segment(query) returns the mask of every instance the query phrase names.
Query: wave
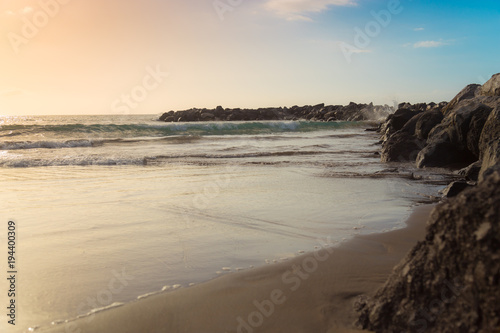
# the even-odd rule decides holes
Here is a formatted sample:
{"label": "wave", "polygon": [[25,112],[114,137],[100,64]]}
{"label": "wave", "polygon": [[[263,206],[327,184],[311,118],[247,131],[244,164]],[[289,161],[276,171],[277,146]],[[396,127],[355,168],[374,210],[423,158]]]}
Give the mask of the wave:
{"label": "wave", "polygon": [[49,158],[21,158],[0,160],[0,167],[9,168],[20,168],[43,167],[68,166],[139,166],[143,166],[147,164],[147,159],[145,158],[122,157],[86,156],[71,156],[73,157],[48,159]]}
{"label": "wave", "polygon": [[84,136],[92,138],[124,138],[147,137],[155,137],[177,135],[242,135],[263,134],[293,132],[306,132],[337,129],[356,127],[363,126],[358,122],[318,122],[296,121],[261,121],[259,122],[220,122],[198,123],[168,123],[146,124],[71,124],[47,125],[19,124],[0,126],[0,137],[9,137],[27,135],[45,135],[50,134],[58,136]]}
{"label": "wave", "polygon": [[102,144],[103,141],[84,140],[67,140],[65,141],[12,141],[0,142],[0,150],[11,150],[32,149],[43,148],[50,149],[65,148],[88,147],[92,147],[97,145]]}
{"label": "wave", "polygon": [[294,157],[322,156],[329,155],[333,156],[352,155],[361,156],[370,152],[362,151],[358,151],[340,150],[336,151],[314,150],[286,150],[282,151],[265,152],[217,153],[179,154],[148,156],[135,156],[115,154],[108,155],[90,154],[74,154],[51,158],[41,156],[37,155],[33,157],[14,155],[13,158],[6,158],[0,159],[0,167],[13,168],[47,167],[54,166],[156,166],[174,163],[202,165],[237,163],[235,164],[272,164],[295,163],[302,164],[312,163],[317,164],[318,162],[309,159],[295,160],[287,159]]}

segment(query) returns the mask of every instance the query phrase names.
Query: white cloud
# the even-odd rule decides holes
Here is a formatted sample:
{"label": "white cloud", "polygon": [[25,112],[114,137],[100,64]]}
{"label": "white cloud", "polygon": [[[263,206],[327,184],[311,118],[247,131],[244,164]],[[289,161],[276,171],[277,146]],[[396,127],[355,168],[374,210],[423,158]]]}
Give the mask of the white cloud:
{"label": "white cloud", "polygon": [[422,27],[418,27],[413,29],[415,31],[422,31],[426,29]]}
{"label": "white cloud", "polygon": [[6,12],[5,10],[5,14],[9,16],[14,16],[15,14],[16,13],[11,10],[7,10]]}
{"label": "white cloud", "polygon": [[422,41],[414,44],[413,45],[414,48],[434,48],[443,46],[448,44],[442,41]]}
{"label": "white cloud", "polygon": [[314,13],[318,13],[326,10],[332,6],[351,6],[356,5],[356,0],[266,0],[264,6],[267,10],[275,13],[280,16],[292,21],[313,21],[307,14]]}

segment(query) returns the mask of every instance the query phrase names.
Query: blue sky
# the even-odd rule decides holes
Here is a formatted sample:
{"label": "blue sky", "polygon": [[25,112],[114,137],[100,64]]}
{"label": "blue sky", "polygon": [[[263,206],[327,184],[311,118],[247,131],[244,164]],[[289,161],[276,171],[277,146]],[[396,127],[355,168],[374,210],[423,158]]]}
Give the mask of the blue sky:
{"label": "blue sky", "polygon": [[[321,103],[346,105],[350,101],[381,104],[407,101],[416,103],[449,100],[468,83],[482,83],[500,70],[500,4],[496,1],[340,0],[87,0],[0,0],[0,86],[0,114],[14,115],[33,114],[75,114],[156,113],[193,107],[247,107],[286,106]],[[26,24],[35,24],[36,33],[26,36]],[[149,73],[157,71],[156,80]]]}

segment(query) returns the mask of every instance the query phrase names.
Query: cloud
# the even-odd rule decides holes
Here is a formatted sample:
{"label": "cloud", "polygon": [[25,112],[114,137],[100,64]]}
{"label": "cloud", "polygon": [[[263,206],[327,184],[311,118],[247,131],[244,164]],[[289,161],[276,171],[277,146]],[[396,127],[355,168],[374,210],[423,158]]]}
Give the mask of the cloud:
{"label": "cloud", "polygon": [[355,6],[357,0],[267,0],[264,4],[264,8],[274,13],[291,21],[312,21],[312,19],[306,14],[317,13],[327,10],[332,6]]}
{"label": "cloud", "polygon": [[449,44],[442,41],[422,41],[414,44],[413,45],[414,48],[434,48],[443,46]]}
{"label": "cloud", "polygon": [[422,27],[416,27],[418,28],[414,28],[413,31],[422,31],[426,29]]}

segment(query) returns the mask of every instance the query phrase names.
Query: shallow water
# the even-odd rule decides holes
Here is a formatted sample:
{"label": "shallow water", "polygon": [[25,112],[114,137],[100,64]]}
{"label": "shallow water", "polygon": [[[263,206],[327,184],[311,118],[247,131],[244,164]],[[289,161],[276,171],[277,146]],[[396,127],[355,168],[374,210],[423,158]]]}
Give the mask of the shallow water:
{"label": "shallow water", "polygon": [[14,219],[18,226],[18,324],[15,331],[27,331],[28,327],[45,326],[54,321],[70,319],[118,302],[129,302],[142,295],[202,282],[229,272],[282,261],[326,243],[334,245],[360,232],[376,232],[402,226],[413,200],[423,193],[434,193],[437,187],[397,178],[370,177],[386,168],[373,153],[378,149],[376,135],[366,132],[360,123],[325,124],[282,122],[265,122],[242,126],[238,124],[175,124],[176,132],[171,134],[174,125],[154,122],[142,115],[119,120],[112,117],[52,117],[12,120],[1,127],[0,158],[2,220]]}

